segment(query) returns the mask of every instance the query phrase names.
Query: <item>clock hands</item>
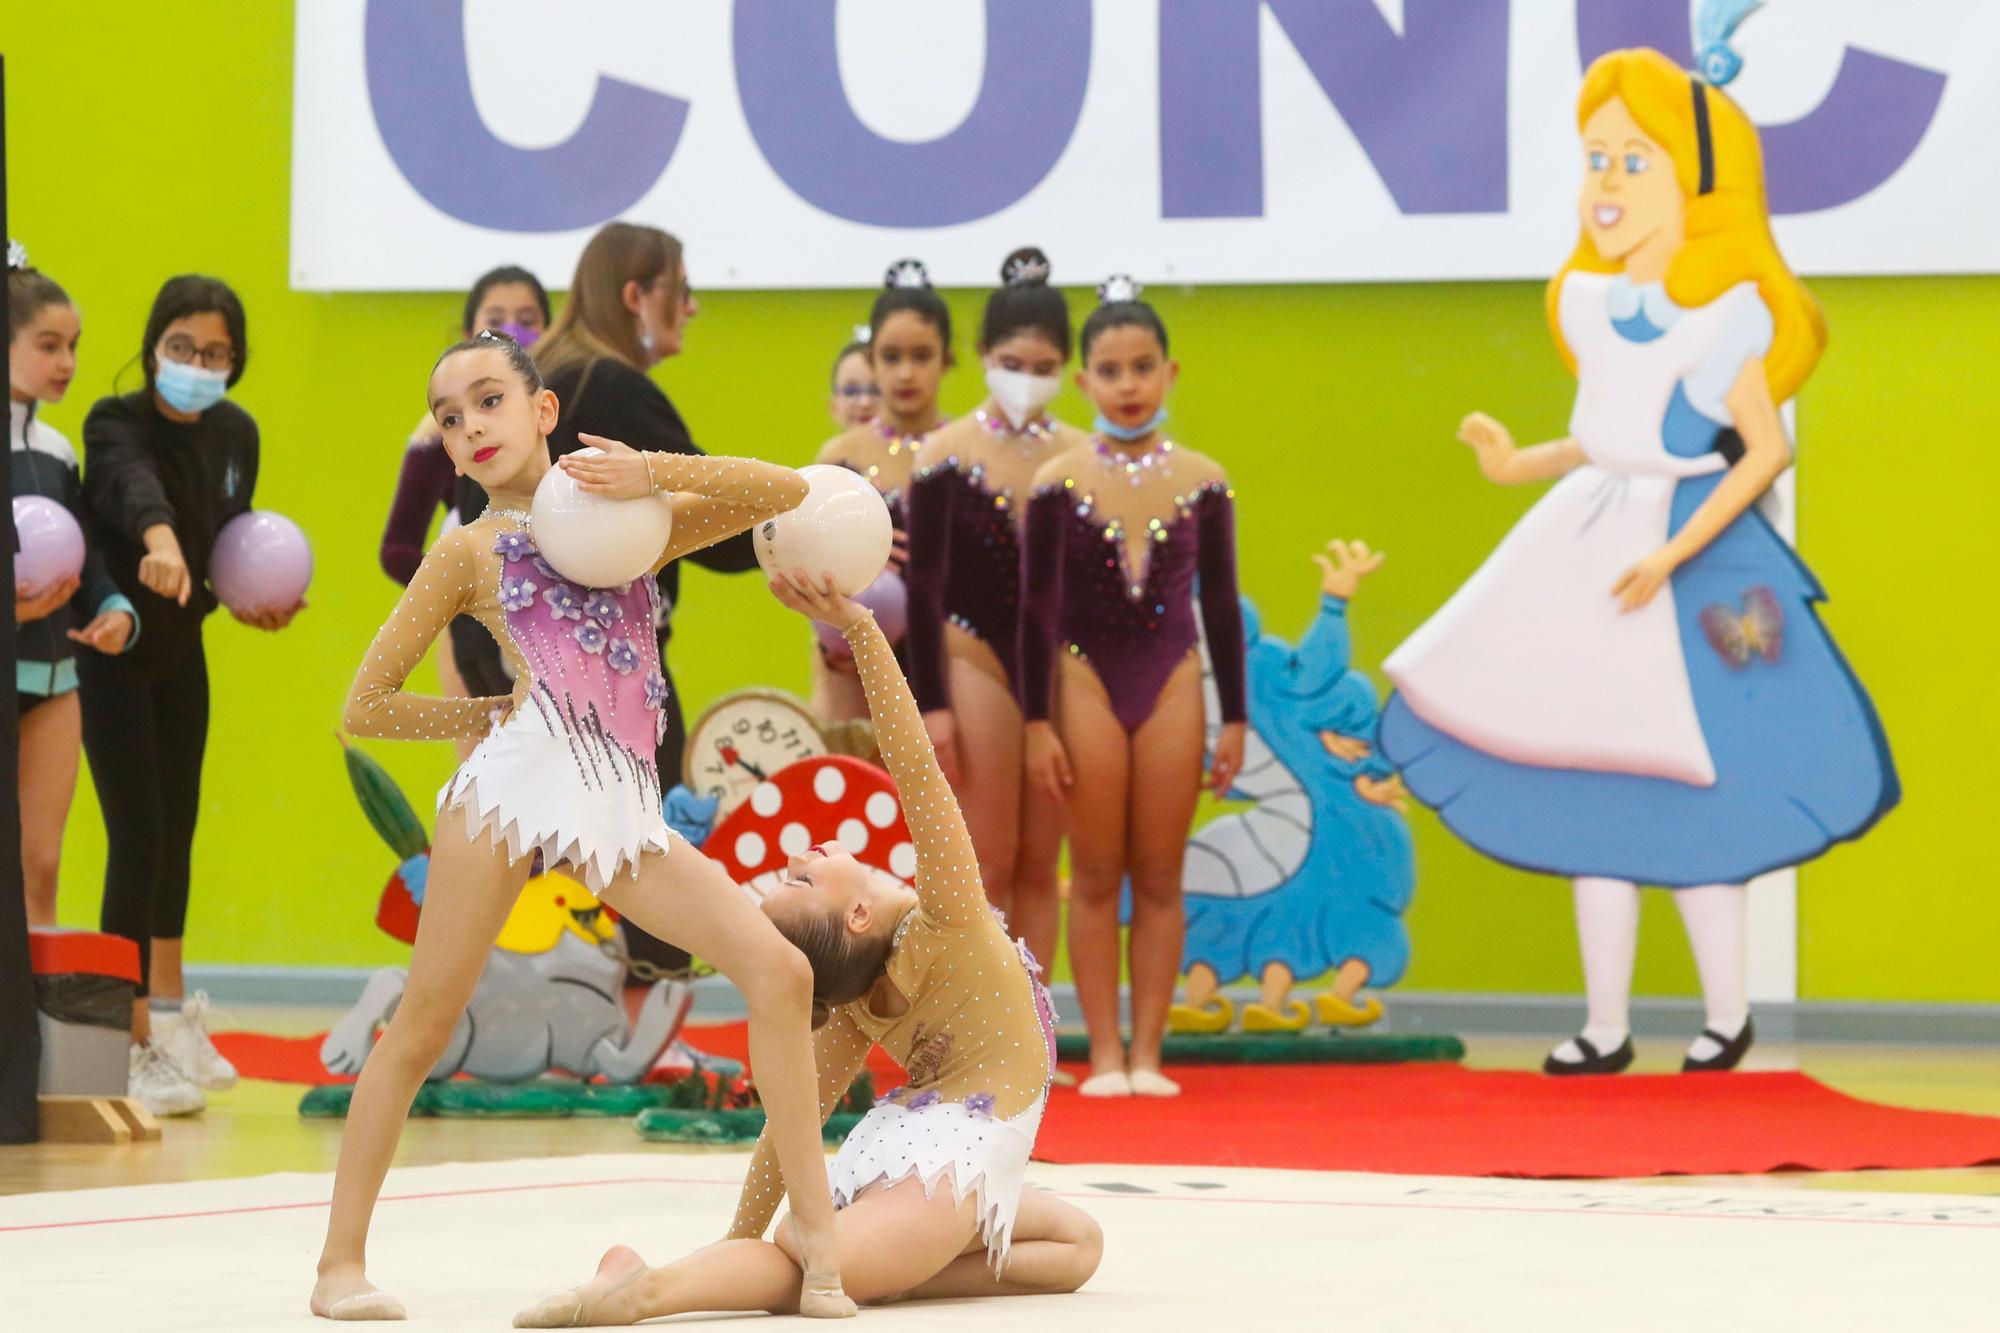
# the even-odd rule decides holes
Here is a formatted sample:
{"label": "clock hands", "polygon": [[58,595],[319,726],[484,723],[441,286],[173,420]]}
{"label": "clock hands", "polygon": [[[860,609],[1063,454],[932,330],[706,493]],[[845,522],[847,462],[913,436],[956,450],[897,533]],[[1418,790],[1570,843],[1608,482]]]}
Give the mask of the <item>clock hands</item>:
{"label": "clock hands", "polygon": [[724,745],[721,749],[721,754],[726,763],[740,766],[761,782],[768,780],[767,775],[756,765],[741,756],[734,746]]}

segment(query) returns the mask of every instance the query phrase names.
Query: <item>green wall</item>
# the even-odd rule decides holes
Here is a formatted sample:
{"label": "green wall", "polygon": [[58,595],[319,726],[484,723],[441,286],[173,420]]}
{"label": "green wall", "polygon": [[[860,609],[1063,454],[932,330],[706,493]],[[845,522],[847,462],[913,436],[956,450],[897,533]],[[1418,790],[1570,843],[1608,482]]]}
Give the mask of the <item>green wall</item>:
{"label": "green wall", "polygon": [[[26,8],[6,19],[13,231],[80,302],[86,324],[80,377],[50,420],[71,434],[135,350],[146,306],[162,277],[191,269],[226,275],[247,301],[253,357],[237,396],[265,432],[259,504],[291,514],[313,535],[318,562],[311,609],[286,634],[266,637],[218,617],[208,636],[216,694],[188,947],[194,962],[352,965],[399,961],[406,952],[371,927],[374,899],[391,865],[349,796],[332,733],[353,668],[396,593],[374,562],[385,506],[430,360],[454,329],[457,295],[313,295],[287,290],[291,6],[242,5],[191,43],[173,6],[130,6],[84,40],[62,7]],[[1984,847],[1989,757],[2000,747],[2000,713],[1989,701],[1983,516],[1999,473],[1975,388],[2000,356],[2000,280],[1822,280],[1835,344],[1803,396],[1803,551],[1835,596],[1826,618],[1879,703],[1905,779],[1906,803],[1863,843],[1839,850],[1803,872],[1801,986],[1809,998],[2000,1001],[1991,943],[2000,936],[2000,898]],[[1391,554],[1353,612],[1359,659],[1371,668],[1458,584],[1535,496],[1487,486],[1451,434],[1465,410],[1492,411],[1527,441],[1561,430],[1571,388],[1548,341],[1533,283],[1154,290],[1184,369],[1174,408],[1178,436],[1227,462],[1240,493],[1243,581],[1277,634],[1301,628],[1317,590],[1308,555],[1330,536],[1364,537]],[[706,446],[803,464],[829,429],[822,410],[826,361],[865,308],[859,293],[709,293],[685,355],[660,374]],[[1565,886],[1488,864],[1419,812],[1412,988],[1566,993],[1580,987]],[[673,661],[690,712],[738,685],[804,686],[807,636],[750,581],[689,571]],[[61,902],[65,922],[94,923],[104,840],[87,784],[72,820]],[[1637,986],[1645,993],[1692,994],[1693,973],[1669,903],[1651,894]],[[421,807],[450,772],[446,746],[372,745]],[[946,380],[946,407],[968,409],[980,395],[976,368]],[[972,328],[979,293],[953,293],[954,311]],[[1081,419],[1073,392],[1056,409]]]}

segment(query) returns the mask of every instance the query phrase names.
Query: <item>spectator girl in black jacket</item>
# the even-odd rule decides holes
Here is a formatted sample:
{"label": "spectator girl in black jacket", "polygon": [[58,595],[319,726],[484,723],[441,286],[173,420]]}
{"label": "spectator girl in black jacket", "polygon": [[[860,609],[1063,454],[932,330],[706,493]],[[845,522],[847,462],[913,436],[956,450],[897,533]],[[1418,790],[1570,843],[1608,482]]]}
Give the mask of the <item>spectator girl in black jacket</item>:
{"label": "spectator girl in black jacket", "polygon": [[[212,547],[225,523],[250,509],[259,469],[259,432],[250,415],[225,397],[243,374],[247,357],[244,308],[231,288],[218,278],[182,274],[162,286],[147,321],[140,356],[146,380],[142,390],[99,400],[86,420],[84,489],[93,520],[90,531],[120,589],[136,605],[146,633],[118,659],[89,654],[78,661],[84,700],[84,740],[105,821],[109,849],[101,929],[138,942],[143,976],[134,1018],[133,1095],[157,1083],[169,1115],[201,1108],[201,1088],[228,1087],[236,1075],[206,1036],[202,994],[183,1004],[182,945],[210,707],[202,624],[219,603],[207,583]],[[281,630],[299,609],[237,617],[260,630]],[[192,1085],[174,1088],[160,1067],[162,1054]]]}
{"label": "spectator girl in black jacket", "polygon": [[[22,857],[29,925],[54,926],[62,838],[79,771],[82,726],[76,660],[87,649],[116,656],[131,643],[137,630],[134,607],[111,580],[100,550],[88,545],[81,574],[45,588],[16,587],[17,656],[16,677]],[[28,266],[17,246],[9,253],[10,482],[13,497],[40,496],[62,504],[82,527],[86,521],[76,457],[67,439],[37,416],[39,404],[61,402],[75,373],[81,317],[63,289],[46,275]]]}

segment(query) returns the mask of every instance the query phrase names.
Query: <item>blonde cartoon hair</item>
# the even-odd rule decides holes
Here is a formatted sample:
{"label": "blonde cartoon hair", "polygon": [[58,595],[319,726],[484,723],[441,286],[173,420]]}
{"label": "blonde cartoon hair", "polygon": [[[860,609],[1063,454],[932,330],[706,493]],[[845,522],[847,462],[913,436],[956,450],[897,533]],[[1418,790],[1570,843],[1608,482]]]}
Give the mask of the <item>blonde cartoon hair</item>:
{"label": "blonde cartoon hair", "polygon": [[[1759,140],[1755,126],[1735,103],[1714,86],[1701,86],[1709,129],[1711,187],[1702,191],[1702,153],[1694,103],[1696,79],[1657,51],[1628,48],[1604,54],[1587,69],[1578,100],[1578,128],[1606,102],[1619,97],[1641,128],[1669,154],[1685,199],[1684,243],[1670,263],[1664,280],[1668,297],[1685,308],[1706,304],[1739,282],[1754,281],[1775,322],[1775,334],[1764,365],[1774,403],[1792,397],[1815,364],[1827,343],[1826,325],[1817,303],[1781,257],[1770,229]],[[1586,232],[1546,290],[1547,317],[1565,364],[1575,371],[1575,356],[1564,341],[1558,317],[1558,298],[1564,278],[1571,272],[1616,273],[1620,265],[1601,256]]]}

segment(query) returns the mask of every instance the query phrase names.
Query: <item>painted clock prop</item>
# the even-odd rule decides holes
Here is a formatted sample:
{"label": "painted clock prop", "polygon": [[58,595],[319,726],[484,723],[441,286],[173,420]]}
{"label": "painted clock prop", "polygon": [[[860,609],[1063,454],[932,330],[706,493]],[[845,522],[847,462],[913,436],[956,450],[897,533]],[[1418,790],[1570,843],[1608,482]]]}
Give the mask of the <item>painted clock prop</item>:
{"label": "painted clock prop", "polygon": [[683,767],[694,794],[717,803],[715,817],[701,846],[757,901],[785,870],[787,859],[823,842],[836,841],[863,863],[907,881],[915,877],[915,850],[892,779],[880,766],[839,750],[873,748],[872,737],[859,737],[850,728],[831,738],[801,701],[780,692],[760,690],[729,695],[712,706],[691,730]]}

